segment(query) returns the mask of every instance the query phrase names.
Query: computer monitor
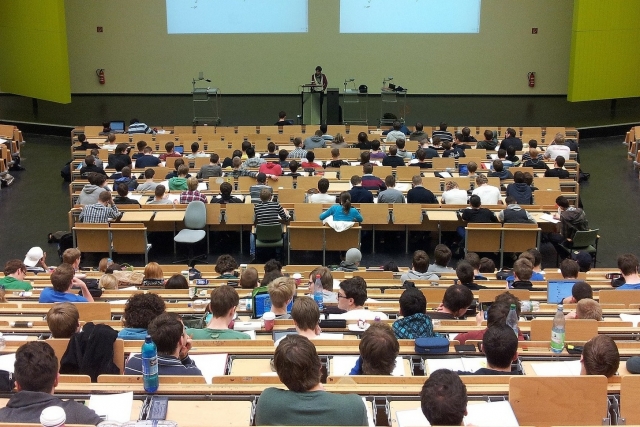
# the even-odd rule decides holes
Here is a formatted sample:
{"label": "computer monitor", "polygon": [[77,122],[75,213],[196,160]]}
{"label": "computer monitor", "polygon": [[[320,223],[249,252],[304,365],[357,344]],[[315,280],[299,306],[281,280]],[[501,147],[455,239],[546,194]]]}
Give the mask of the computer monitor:
{"label": "computer monitor", "polygon": [[125,131],[125,122],[123,121],[111,121],[110,124],[110,128],[112,133],[124,133]]}
{"label": "computer monitor", "polygon": [[547,302],[551,304],[558,304],[562,302],[564,298],[572,296],[572,291],[573,285],[577,282],[573,281],[560,281],[549,280],[547,287]]}

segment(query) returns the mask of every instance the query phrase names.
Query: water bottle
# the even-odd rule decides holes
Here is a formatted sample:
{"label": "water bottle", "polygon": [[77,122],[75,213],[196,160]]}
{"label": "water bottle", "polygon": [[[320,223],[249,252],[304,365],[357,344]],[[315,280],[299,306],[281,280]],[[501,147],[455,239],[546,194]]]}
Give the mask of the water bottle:
{"label": "water bottle", "polygon": [[506,321],[507,326],[508,326],[513,329],[516,335],[517,337],[519,333],[518,328],[518,318],[516,310],[516,305],[511,303],[509,312],[507,316]]}
{"label": "water bottle", "polygon": [[559,303],[558,309],[554,317],[552,330],[551,333],[551,341],[550,345],[552,353],[560,353],[563,351],[565,339],[565,318],[563,312],[563,305]]}
{"label": "water bottle", "polygon": [[158,367],[157,348],[150,335],[147,334],[141,349],[141,353],[143,377],[143,386],[146,392],[153,393],[157,391],[159,383],[158,372]]}
{"label": "water bottle", "polygon": [[314,291],[313,296],[314,300],[318,306],[320,311],[322,311],[324,307],[323,304],[323,288],[321,280],[321,277],[318,273],[316,276],[314,287]]}

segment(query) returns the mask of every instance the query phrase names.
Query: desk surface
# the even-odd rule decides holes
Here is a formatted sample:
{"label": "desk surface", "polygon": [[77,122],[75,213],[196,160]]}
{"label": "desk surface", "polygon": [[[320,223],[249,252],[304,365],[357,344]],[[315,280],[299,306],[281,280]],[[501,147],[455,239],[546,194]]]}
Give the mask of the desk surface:
{"label": "desk surface", "polygon": [[185,214],[186,210],[163,210],[156,212],[154,219],[155,222],[163,221],[170,222],[174,222],[183,221]]}
{"label": "desk surface", "polygon": [[457,214],[455,210],[428,210],[426,212],[428,220],[435,221],[458,221]]}
{"label": "desk surface", "polygon": [[137,211],[125,211],[120,221],[123,222],[149,222],[154,215],[154,211],[145,211],[139,210]]}

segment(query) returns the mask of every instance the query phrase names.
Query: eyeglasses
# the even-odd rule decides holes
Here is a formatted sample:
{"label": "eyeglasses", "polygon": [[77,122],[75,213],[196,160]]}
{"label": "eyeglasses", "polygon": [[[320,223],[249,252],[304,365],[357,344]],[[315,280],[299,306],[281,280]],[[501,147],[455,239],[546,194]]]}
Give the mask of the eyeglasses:
{"label": "eyeglasses", "polygon": [[337,296],[338,299],[342,298],[346,299],[350,299],[346,296],[342,295],[338,293]]}

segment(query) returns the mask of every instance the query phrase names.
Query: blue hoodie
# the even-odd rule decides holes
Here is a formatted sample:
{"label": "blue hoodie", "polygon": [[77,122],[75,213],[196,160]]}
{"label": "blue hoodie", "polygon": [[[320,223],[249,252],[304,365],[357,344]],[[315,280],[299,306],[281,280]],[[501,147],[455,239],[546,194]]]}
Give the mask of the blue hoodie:
{"label": "blue hoodie", "polygon": [[123,328],[118,334],[118,338],[125,340],[145,340],[147,333],[147,329],[143,328]]}

